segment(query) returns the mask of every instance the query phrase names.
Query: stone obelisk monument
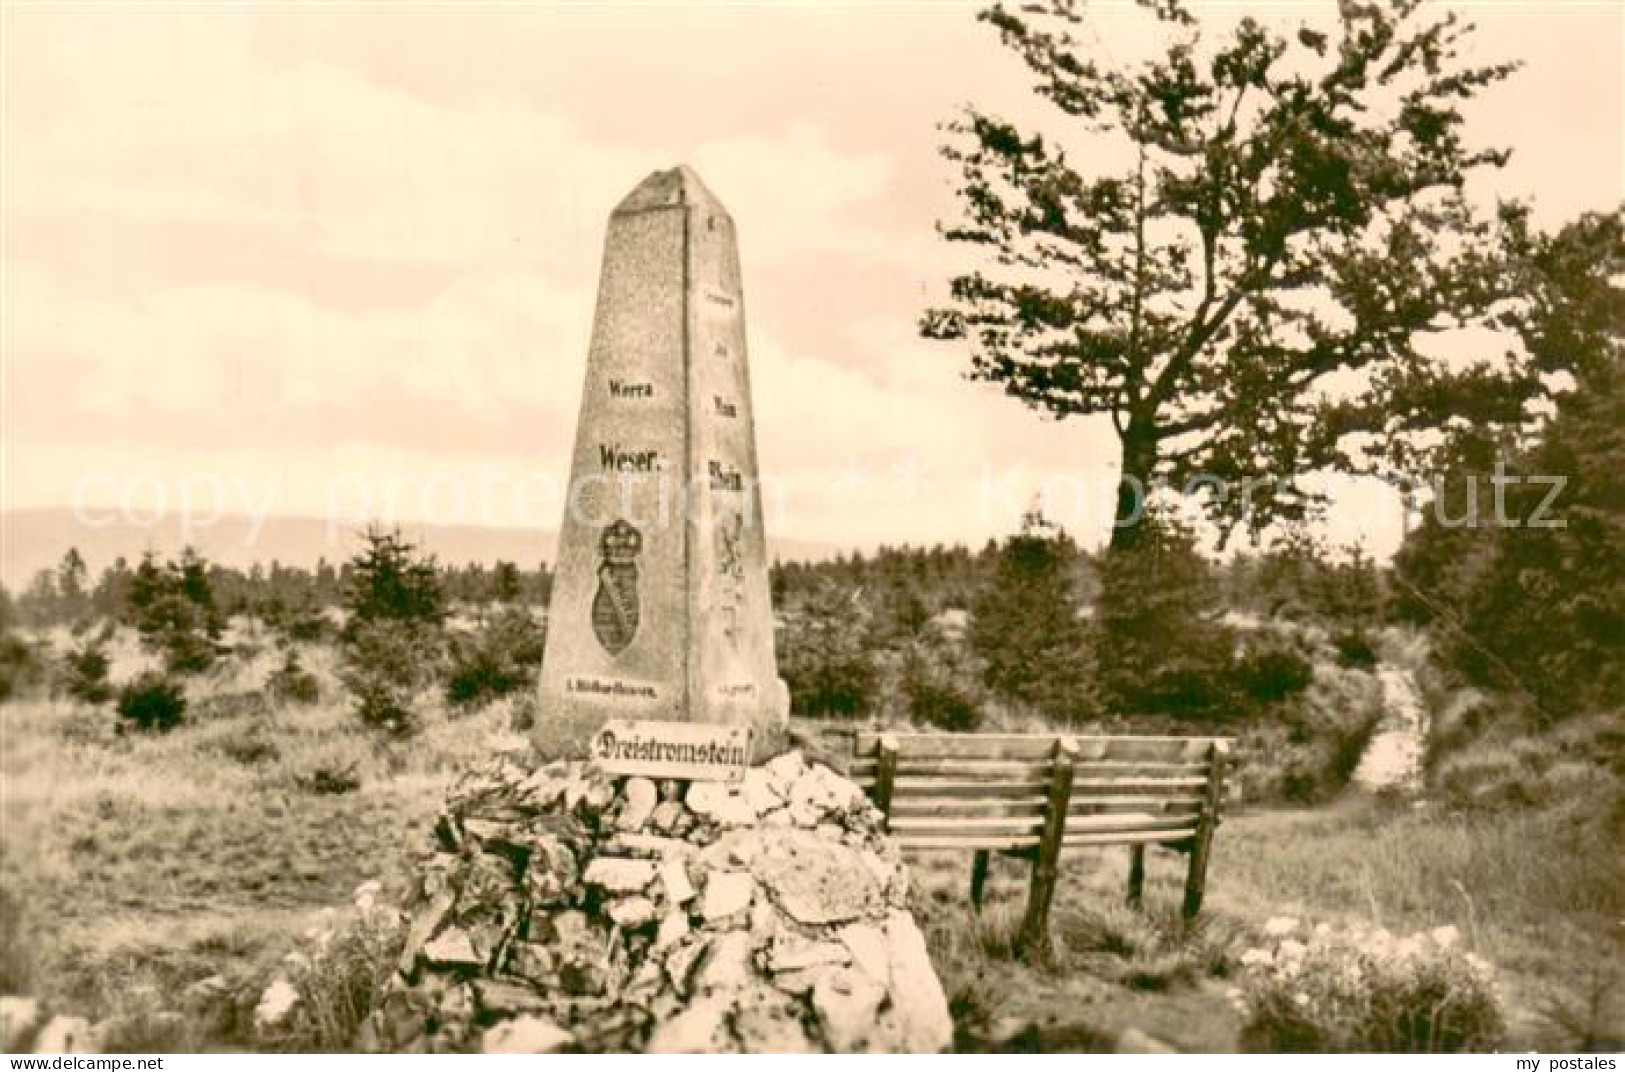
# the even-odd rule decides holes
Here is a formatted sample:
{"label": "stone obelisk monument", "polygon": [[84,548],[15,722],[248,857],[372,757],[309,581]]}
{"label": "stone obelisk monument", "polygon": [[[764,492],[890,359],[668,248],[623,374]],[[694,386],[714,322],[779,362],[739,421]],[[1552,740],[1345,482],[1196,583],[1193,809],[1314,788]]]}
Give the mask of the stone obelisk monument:
{"label": "stone obelisk monument", "polygon": [[610,217],[550,607],[535,734],[545,755],[580,756],[602,724],[612,719],[723,724],[751,729],[756,758],[778,750],[789,704],[777,674],[745,337],[740,263],[733,220],[690,168],[680,167],[650,175],[619,204]]}

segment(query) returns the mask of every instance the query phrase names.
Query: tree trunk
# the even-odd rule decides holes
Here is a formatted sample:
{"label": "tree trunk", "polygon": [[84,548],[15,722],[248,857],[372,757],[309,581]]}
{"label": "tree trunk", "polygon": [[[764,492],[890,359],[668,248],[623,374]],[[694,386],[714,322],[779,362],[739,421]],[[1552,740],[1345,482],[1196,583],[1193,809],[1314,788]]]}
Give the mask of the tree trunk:
{"label": "tree trunk", "polygon": [[1121,438],[1121,473],[1117,489],[1109,550],[1114,553],[1128,551],[1138,545],[1143,526],[1155,463],[1155,440],[1150,436],[1131,426]]}

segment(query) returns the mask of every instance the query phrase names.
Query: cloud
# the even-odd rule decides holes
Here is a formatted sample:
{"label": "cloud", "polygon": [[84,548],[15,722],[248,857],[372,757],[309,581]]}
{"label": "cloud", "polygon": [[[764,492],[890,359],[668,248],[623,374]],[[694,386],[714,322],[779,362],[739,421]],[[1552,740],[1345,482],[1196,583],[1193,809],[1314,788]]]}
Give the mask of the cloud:
{"label": "cloud", "polygon": [[753,136],[710,142],[695,149],[694,158],[699,174],[718,176],[713,191],[723,201],[748,239],[747,258],[766,266],[793,261],[812,253],[835,252],[852,259],[898,258],[909,248],[878,228],[861,223],[864,206],[884,202],[892,179],[892,162],[880,152],[851,154],[836,150],[820,130],[805,122],[795,122],[773,137]]}
{"label": "cloud", "polygon": [[[125,48],[53,24],[19,78],[43,91],[10,112],[7,317],[8,387],[16,394],[7,438],[25,456],[41,444],[117,443],[129,458],[175,448],[253,450],[320,457],[347,445],[418,454],[508,456],[565,449],[587,347],[603,224],[612,205],[649,170],[678,159],[667,145],[631,147],[589,135],[555,114],[512,101],[435,102],[323,62],[272,65],[227,20],[182,50],[147,23]],[[886,161],[874,155],[846,156],[804,123],[773,136],[715,139],[698,151],[751,229],[751,251],[760,262],[791,261],[813,248],[884,249],[882,237],[841,232],[835,221],[855,202],[880,196],[888,179]],[[59,77],[70,63],[92,64],[102,73],[95,92]],[[32,473],[25,486],[41,494],[73,473]]]}
{"label": "cloud", "polygon": [[[135,107],[112,107],[104,95],[59,102],[49,117],[20,108],[6,170],[20,217],[83,213],[184,223],[227,223],[250,233],[271,228],[295,233],[316,255],[458,265],[481,271],[519,266],[551,275],[576,275],[595,260],[605,218],[616,201],[649,171],[693,158],[737,215],[751,222],[753,253],[766,262],[837,244],[854,255],[886,250],[884,240],[838,227],[856,203],[883,197],[891,168],[883,155],[844,153],[808,123],[793,124],[774,134],[713,139],[689,151],[662,138],[634,146],[590,134],[558,112],[559,105],[483,99],[462,107],[430,103],[400,89],[378,85],[358,73],[315,62],[273,68],[251,53],[239,54],[240,68],[226,69],[211,49],[196,49],[167,65],[121,50],[113,58],[142,90]],[[43,238],[21,256],[50,260],[49,241]]]}

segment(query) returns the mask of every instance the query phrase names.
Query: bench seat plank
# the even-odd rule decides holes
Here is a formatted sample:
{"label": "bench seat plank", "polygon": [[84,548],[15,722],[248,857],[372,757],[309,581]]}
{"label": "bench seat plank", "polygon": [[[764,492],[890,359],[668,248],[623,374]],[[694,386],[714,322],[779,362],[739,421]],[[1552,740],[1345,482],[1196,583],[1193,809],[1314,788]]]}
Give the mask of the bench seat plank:
{"label": "bench seat plank", "polygon": [[893,816],[888,829],[896,835],[919,834],[974,837],[985,834],[990,836],[1035,833],[1043,828],[1043,815],[1029,816],[957,817],[944,818],[928,816]]}
{"label": "bench seat plank", "polygon": [[1097,793],[1152,793],[1165,792],[1172,793],[1203,789],[1209,780],[1204,777],[1148,779],[1111,779],[1090,777],[1075,779],[1073,783],[1074,793],[1092,794]]}
{"label": "bench seat plank", "polygon": [[[976,777],[1012,777],[1042,780],[1047,776],[1050,768],[1049,763],[1039,760],[976,759],[955,757],[942,758],[936,757],[917,758],[902,754],[897,758],[896,773],[900,776],[916,774]],[[856,776],[873,776],[878,770],[878,760],[859,760],[853,763],[850,773]]]}
{"label": "bench seat plank", "polygon": [[1199,813],[1205,804],[1202,797],[1191,795],[1163,796],[1135,795],[1116,796],[1105,795],[1074,796],[1070,804],[1069,811],[1073,815],[1082,812],[1129,810],[1141,809],[1190,811]]}
{"label": "bench seat plank", "polygon": [[[968,844],[983,837],[995,839],[1008,835],[1035,833],[1043,828],[1043,816],[1023,817],[963,818],[902,817],[892,818],[890,829],[895,836],[906,838],[913,836],[956,837]],[[1158,838],[1169,838],[1169,832],[1193,831],[1196,818],[1188,816],[1166,817],[1144,814],[1090,817],[1069,818],[1063,842],[1075,837],[1109,835],[1155,834]],[[1096,823],[1092,818],[1110,820]]]}
{"label": "bench seat plank", "polygon": [[[914,778],[896,778],[893,784],[894,799],[901,799],[909,795],[949,795],[966,798],[986,798],[1043,799],[1045,786],[1040,782],[1017,781],[1004,782],[992,781],[969,781],[957,778]],[[853,779],[863,789],[871,791],[875,783],[875,778],[860,778]]]}
{"label": "bench seat plank", "polygon": [[1068,816],[1067,833],[1094,834],[1117,833],[1129,833],[1147,830],[1181,829],[1195,824],[1195,817],[1179,816],[1170,817],[1144,813]]}
{"label": "bench seat plank", "polygon": [[1042,815],[1048,803],[1041,798],[1020,800],[980,799],[963,799],[951,797],[899,796],[894,798],[891,815],[895,817],[916,816],[937,816],[968,817],[994,815]]}
{"label": "bench seat plank", "polygon": [[[999,815],[1042,815],[1048,805],[1043,798],[1017,799],[966,799],[947,796],[897,796],[893,797],[891,815],[895,817],[929,816],[944,817],[968,817]],[[1126,796],[1122,797],[1074,798],[1068,806],[1068,816],[1083,816],[1124,812],[1149,812],[1162,815],[1177,813],[1195,817],[1200,814],[1203,802],[1200,797],[1164,798]]]}
{"label": "bench seat plank", "polygon": [[1198,830],[1193,823],[1184,828],[1165,830],[1140,830],[1122,833],[1069,833],[1063,839],[1063,847],[1110,846],[1132,844],[1167,844],[1188,841],[1196,836]]}
{"label": "bench seat plank", "polygon": [[950,850],[964,851],[968,849],[995,851],[1011,851],[1035,848],[1040,841],[1039,834],[1023,835],[964,837],[916,834],[895,836],[894,840],[902,849],[929,850]]}

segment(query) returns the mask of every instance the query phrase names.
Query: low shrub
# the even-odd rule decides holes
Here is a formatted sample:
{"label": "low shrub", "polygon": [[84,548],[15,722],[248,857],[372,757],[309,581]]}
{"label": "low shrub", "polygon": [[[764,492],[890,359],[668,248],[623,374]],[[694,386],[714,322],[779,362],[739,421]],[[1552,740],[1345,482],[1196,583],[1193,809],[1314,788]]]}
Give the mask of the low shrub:
{"label": "low shrub", "polygon": [[305,606],[282,612],[272,624],[279,628],[289,640],[310,643],[329,639],[335,631],[333,624],[319,607]]}
{"label": "low shrub", "polygon": [[981,722],[981,709],[969,692],[950,680],[926,676],[912,679],[905,679],[905,691],[911,717],[918,721],[942,730],[953,732],[970,732],[975,730]]}
{"label": "low shrub", "polygon": [[1368,634],[1361,630],[1352,630],[1337,633],[1330,640],[1336,652],[1338,664],[1342,667],[1356,669],[1372,669],[1379,663],[1379,656]]}
{"label": "low shrub", "polygon": [[244,766],[254,766],[275,761],[281,754],[275,743],[262,736],[258,728],[254,727],[245,733],[227,738],[219,744],[219,750],[230,759]]}
{"label": "low shrub", "polygon": [[528,732],[534,728],[538,709],[538,701],[535,693],[526,693],[512,698],[508,714],[508,728],[512,731],[520,733]]}
{"label": "low shrub", "polygon": [[1544,731],[1509,716],[1490,726],[1481,736],[1435,758],[1431,780],[1440,797],[1455,810],[1483,810],[1521,809],[1577,800],[1600,803],[1625,769],[1625,736],[1618,728],[1618,711],[1573,716],[1562,726]]}
{"label": "low shrub", "polygon": [[982,722],[982,707],[976,686],[974,671],[962,665],[955,652],[944,648],[925,650],[917,644],[904,654],[898,686],[907,713],[913,721],[951,732],[972,732]]}
{"label": "low shrub", "polygon": [[1245,1049],[1260,1052],[1488,1052],[1504,1039],[1505,1020],[1496,991],[1494,971],[1487,962],[1458,948],[1456,928],[1447,926],[1401,938],[1381,929],[1358,926],[1340,930],[1324,923],[1305,934],[1296,919],[1280,918],[1267,922],[1263,944],[1242,954],[1243,984],[1231,994],[1246,1019],[1240,1038]]}
{"label": "low shrub", "polygon": [[112,698],[114,692],[108,679],[110,661],[102,645],[91,643],[76,649],[64,658],[64,686],[68,694],[75,699],[94,704],[106,702]]}
{"label": "low shrub", "polygon": [[1194,985],[1204,978],[1221,977],[1231,972],[1236,937],[1233,928],[1210,917],[1188,922],[1173,904],[1148,903],[1142,910],[1115,903],[1068,906],[1057,913],[1054,930],[1056,969],[1064,974],[1087,973],[1116,982],[1134,991],[1167,992]]}
{"label": "low shrub", "polygon": [[319,684],[315,676],[304,669],[300,662],[297,651],[290,649],[286,655],[282,667],[270,674],[266,683],[266,691],[273,701],[283,703],[312,704],[318,701],[320,692]]}
{"label": "low shrub", "polygon": [[785,670],[784,675],[797,714],[809,717],[840,718],[858,718],[872,711],[878,691],[878,676],[873,666],[864,658],[847,661],[810,664],[798,663],[793,670]]}
{"label": "low shrub", "polygon": [[325,767],[319,767],[307,774],[295,774],[294,780],[301,790],[316,795],[342,795],[354,792],[361,788],[361,780],[357,773],[358,764],[352,763],[340,769]]}
{"label": "low shrub", "polygon": [[1164,943],[1156,922],[1150,915],[1125,906],[1114,904],[1070,906],[1058,915],[1055,932],[1058,941],[1069,954],[1103,954],[1122,957],[1145,956],[1158,952]]}
{"label": "low shrub", "polygon": [[215,644],[205,635],[195,632],[174,633],[166,639],[164,649],[165,667],[169,672],[179,674],[191,674],[202,673],[214,665],[218,654]]}
{"label": "low shrub", "polygon": [[186,702],[179,684],[165,674],[155,671],[146,671],[124,686],[119,695],[117,705],[118,714],[127,723],[142,731],[166,731],[178,725],[186,708]]}
{"label": "low shrub", "polygon": [[446,696],[451,703],[466,706],[482,706],[497,698],[534,688],[543,653],[545,634],[526,608],[514,607],[500,612],[472,633],[452,635]]}
{"label": "low shrub", "polygon": [[870,642],[872,614],[860,591],[850,591],[830,583],[809,594],[800,605],[787,610],[785,628],[778,633],[780,672],[788,687],[795,715],[817,718],[856,718],[871,713],[881,688]]}
{"label": "low shrub", "polygon": [[166,592],[156,596],[143,610],[137,623],[145,647],[162,655],[166,669],[175,674],[201,673],[213,665],[219,653],[210,631],[218,627],[207,611],[194,600],[179,592]]}
{"label": "low shrub", "polygon": [[1129,687],[1122,684],[1132,675],[1122,672],[1117,673],[1116,695],[1125,710],[1147,715],[1160,715],[1187,720],[1220,721],[1235,717],[1243,711],[1229,674],[1221,669],[1196,666],[1180,666],[1151,672],[1140,679],[1137,686]]}
{"label": "low shrub", "polygon": [[433,681],[443,660],[443,642],[438,627],[387,619],[354,623],[344,642],[341,679],[354,698],[357,713],[365,724],[403,736],[413,730],[412,705],[417,693]]}
{"label": "low shrub", "polygon": [[1314,672],[1312,663],[1302,653],[1291,647],[1274,644],[1248,651],[1237,660],[1232,670],[1232,676],[1239,690],[1255,702],[1262,704],[1274,703],[1304,692],[1313,682]]}
{"label": "low shrub", "polygon": [[46,675],[39,655],[34,646],[16,634],[0,631],[0,701],[18,698],[38,686]]}

